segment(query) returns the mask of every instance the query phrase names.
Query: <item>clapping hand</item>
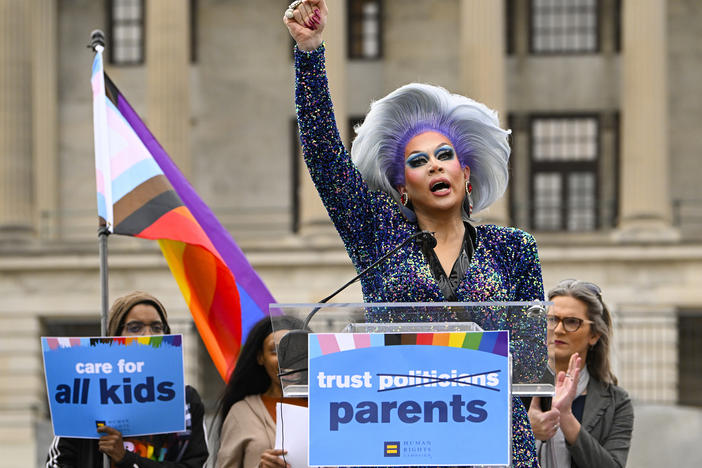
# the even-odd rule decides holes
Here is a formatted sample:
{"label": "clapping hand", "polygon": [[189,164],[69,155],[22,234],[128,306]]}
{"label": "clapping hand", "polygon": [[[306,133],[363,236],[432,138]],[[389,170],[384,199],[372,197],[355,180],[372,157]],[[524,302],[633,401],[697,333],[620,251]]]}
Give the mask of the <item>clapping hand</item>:
{"label": "clapping hand", "polygon": [[556,393],[553,402],[553,406],[558,409],[561,413],[570,413],[572,404],[577,395],[576,394],[582,364],[582,360],[578,353],[573,353],[570,358],[568,368],[566,372],[559,372],[556,379]]}
{"label": "clapping hand", "polygon": [[555,435],[560,423],[560,412],[557,408],[553,407],[548,411],[542,411],[541,406],[541,397],[533,397],[528,412],[528,416],[536,439],[544,441],[551,439]]}
{"label": "clapping hand", "polygon": [[572,404],[576,396],[582,361],[577,352],[570,356],[567,372],[560,371],[556,378],[556,387],[552,407],[549,411],[541,411],[540,397],[532,398],[528,414],[531,425],[536,439],[544,441],[551,439],[555,434],[563,418],[564,422],[563,430],[567,440],[573,439],[573,434],[577,435],[579,427],[572,414]]}

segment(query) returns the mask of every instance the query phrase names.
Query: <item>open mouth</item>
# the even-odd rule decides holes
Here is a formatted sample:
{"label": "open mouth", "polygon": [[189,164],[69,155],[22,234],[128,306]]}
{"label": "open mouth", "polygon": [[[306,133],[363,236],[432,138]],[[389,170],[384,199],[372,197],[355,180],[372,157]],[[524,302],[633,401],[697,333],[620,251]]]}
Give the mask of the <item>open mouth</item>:
{"label": "open mouth", "polygon": [[440,190],[445,190],[450,188],[450,186],[447,182],[443,181],[439,181],[434,184],[430,187],[431,192],[436,192]]}

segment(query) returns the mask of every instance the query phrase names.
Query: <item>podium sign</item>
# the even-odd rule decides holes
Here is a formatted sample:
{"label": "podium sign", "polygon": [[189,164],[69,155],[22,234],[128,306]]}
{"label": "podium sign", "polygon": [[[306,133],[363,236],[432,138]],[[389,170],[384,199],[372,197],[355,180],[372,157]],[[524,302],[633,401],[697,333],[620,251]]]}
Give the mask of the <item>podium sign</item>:
{"label": "podium sign", "polygon": [[161,335],[133,337],[57,338],[41,337],[48,397],[54,434],[58,436],[86,438],[98,438],[102,435],[95,430],[104,424],[119,430],[123,436],[176,432],[185,430],[185,397],[183,371],[182,335]]}
{"label": "podium sign", "polygon": [[509,465],[511,424],[510,374],[507,331],[418,333],[338,333],[309,335],[309,466]]}

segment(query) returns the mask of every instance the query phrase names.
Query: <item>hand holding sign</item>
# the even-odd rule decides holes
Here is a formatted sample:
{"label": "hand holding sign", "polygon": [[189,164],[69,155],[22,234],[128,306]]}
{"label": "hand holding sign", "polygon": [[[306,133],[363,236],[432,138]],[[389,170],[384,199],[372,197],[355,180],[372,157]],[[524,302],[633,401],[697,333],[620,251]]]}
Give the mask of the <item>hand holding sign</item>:
{"label": "hand holding sign", "polygon": [[100,439],[98,445],[99,450],[107,455],[116,463],[120,462],[124,458],[125,454],[124,444],[121,433],[117,430],[108,426],[102,426],[97,429],[98,433],[105,433]]}

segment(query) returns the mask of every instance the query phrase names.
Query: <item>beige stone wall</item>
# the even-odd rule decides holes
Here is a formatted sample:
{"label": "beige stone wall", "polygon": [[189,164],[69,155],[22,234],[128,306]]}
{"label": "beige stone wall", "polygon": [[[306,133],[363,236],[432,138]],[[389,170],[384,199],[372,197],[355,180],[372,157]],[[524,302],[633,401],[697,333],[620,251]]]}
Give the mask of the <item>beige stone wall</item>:
{"label": "beige stone wall", "polygon": [[18,0],[3,0],[0,5],[0,155],[0,237],[12,241],[20,241],[34,230],[34,216],[32,202],[33,189],[32,170],[32,117],[31,113],[32,95],[30,86],[32,74],[31,55],[31,3]]}
{"label": "beige stone wall", "polygon": [[670,106],[669,132],[669,143],[671,158],[671,197],[675,200],[688,200],[682,213],[688,215],[688,220],[681,227],[683,233],[698,237],[702,231],[702,195],[699,186],[699,176],[702,172],[702,158],[700,158],[700,141],[697,123],[702,112],[702,101],[698,77],[702,74],[702,27],[698,19],[702,16],[702,4],[694,0],[676,0],[668,2],[667,14],[668,26],[668,56],[669,70],[674,71],[669,73],[668,101]]}
{"label": "beige stone wall", "polygon": [[[21,70],[26,80],[9,74],[13,86],[26,82],[19,95],[47,96],[44,105],[34,102],[21,127],[26,154],[33,155],[33,181],[42,185],[20,190],[21,205],[3,201],[4,216],[20,214],[23,222],[38,224],[36,234],[17,242],[0,241],[0,453],[0,467],[33,466],[45,453],[49,429],[39,342],[46,320],[62,318],[98,319],[100,301],[97,252],[91,99],[89,81],[92,54],[84,47],[91,29],[105,27],[104,1],[80,0],[53,3],[56,12],[34,0],[30,9],[33,27],[54,17],[56,56],[32,52],[33,73]],[[199,0],[197,12],[198,62],[185,67],[189,109],[190,181],[232,233],[279,302],[315,302],[354,275],[354,271],[336,235],[300,236],[290,233],[292,173],[300,162],[293,160],[291,124],[293,118],[291,42],[280,22],[283,8],[276,2],[257,2],[255,8],[240,1]],[[537,232],[547,289],[562,278],[577,277],[601,284],[615,321],[614,369],[637,402],[676,403],[677,313],[680,309],[701,310],[702,244],[693,230],[682,242],[671,238],[666,244],[653,239],[637,243],[611,238],[607,232],[545,235]],[[385,0],[384,60],[344,63],[338,50],[333,72],[347,75],[336,91],[344,101],[338,119],[365,114],[370,101],[409,81],[426,81],[459,91],[469,63],[461,50],[462,8],[475,6],[469,0]],[[614,53],[610,29],[601,55],[568,57],[509,56],[504,61],[506,80],[504,100],[507,112],[566,111],[614,111],[622,109],[623,56]],[[702,118],[699,88],[702,9],[696,0],[668,0],[666,4],[669,147],[663,162],[670,175],[670,197],[699,198],[700,143],[695,126]],[[151,291],[166,303],[175,330],[186,334],[186,379],[197,386],[210,408],[222,385],[200,346],[185,304],[155,244],[144,241],[114,237],[110,239],[110,297],[138,288]],[[151,117],[148,65],[121,67],[107,66],[107,71],[148,125]],[[524,192],[525,168],[517,160],[513,177],[518,196]],[[357,284],[337,299],[346,303],[362,300]],[[605,132],[604,151],[612,152],[617,144],[611,128]],[[516,158],[526,158],[527,150],[516,137]],[[2,8],[19,8],[20,1],[0,0]],[[51,119],[36,117],[43,111],[56,112],[53,130]],[[14,60],[6,46],[0,60]],[[55,166],[55,179],[42,171]],[[638,197],[657,196],[654,188]],[[55,91],[47,78],[55,74]],[[2,141],[16,146],[17,138]],[[613,197],[613,186],[605,196]]]}
{"label": "beige stone wall", "polygon": [[[235,220],[237,214],[246,216],[245,220],[252,220],[258,211],[264,214],[256,220],[261,227],[256,234],[266,236],[267,230],[277,237],[290,226],[290,176],[292,164],[292,121],[294,114],[291,86],[292,79],[291,42],[281,23],[282,14],[276,2],[261,2],[253,9],[241,2],[201,1],[198,10],[198,63],[191,66],[192,90],[192,182],[204,200],[223,213],[227,219]],[[245,235],[247,229],[236,229],[236,221],[231,226]]]}

